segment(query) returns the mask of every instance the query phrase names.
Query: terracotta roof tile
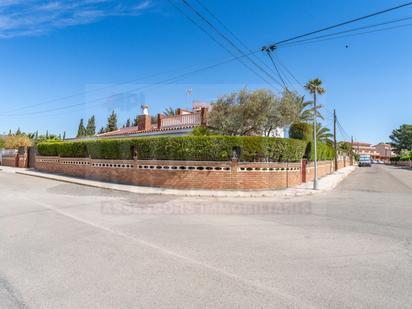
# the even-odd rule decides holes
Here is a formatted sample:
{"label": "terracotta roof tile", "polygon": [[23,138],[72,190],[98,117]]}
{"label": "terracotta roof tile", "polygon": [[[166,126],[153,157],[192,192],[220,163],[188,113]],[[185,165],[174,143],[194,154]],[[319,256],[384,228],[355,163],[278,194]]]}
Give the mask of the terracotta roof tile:
{"label": "terracotta roof tile", "polygon": [[168,131],[172,130],[187,129],[193,128],[198,126],[200,125],[187,125],[185,126],[168,127],[157,129],[159,128],[153,127],[152,129],[146,130],[139,130],[137,126],[133,127],[122,128],[118,130],[104,133],[96,135],[99,137],[118,136],[129,135],[146,133],[157,132]]}

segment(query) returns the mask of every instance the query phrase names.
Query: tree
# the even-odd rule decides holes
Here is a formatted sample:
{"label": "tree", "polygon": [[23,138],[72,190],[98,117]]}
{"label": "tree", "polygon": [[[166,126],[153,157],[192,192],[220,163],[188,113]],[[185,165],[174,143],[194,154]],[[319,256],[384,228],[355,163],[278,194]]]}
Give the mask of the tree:
{"label": "tree", "polygon": [[209,126],[213,129],[224,135],[230,135],[234,136],[239,135],[259,135],[263,134],[265,130],[269,130],[268,119],[269,111],[273,115],[274,111],[271,108],[274,101],[274,95],[268,90],[258,90],[251,92],[246,89],[244,89],[239,92],[223,96],[218,99],[209,115]]}
{"label": "tree", "polygon": [[99,134],[101,134],[105,133],[105,128],[103,127],[101,127],[100,131],[99,129]]}
{"label": "tree", "polygon": [[109,117],[108,117],[106,129],[106,132],[110,132],[113,131],[118,130],[117,123],[117,115],[113,110]]}
{"label": "tree", "polygon": [[131,127],[131,121],[129,117],[123,127],[126,128]]}
{"label": "tree", "polygon": [[64,141],[66,138],[66,131],[64,131],[62,139]]}
{"label": "tree", "polygon": [[[83,137],[86,136],[86,128],[84,126],[83,119],[83,117],[80,121],[77,134],[78,139],[79,137]],[[46,140],[48,137],[48,131],[46,134]]]}
{"label": "tree", "polygon": [[317,95],[321,95],[326,92],[325,91],[325,90],[322,86],[322,82],[320,79],[316,78],[317,79],[311,80],[305,85],[305,89],[310,93],[313,94],[314,108],[313,116],[314,124],[314,178],[313,187],[316,191],[317,187],[317,131],[318,133],[317,124]]}
{"label": "tree", "polygon": [[317,139],[323,143],[330,145],[334,144],[333,143],[332,141],[333,135],[330,131],[330,129],[326,127],[322,127],[322,126],[320,123],[317,128]]}
{"label": "tree", "polygon": [[0,138],[0,149],[3,149],[5,145],[5,143],[4,139]]}
{"label": "tree", "polygon": [[174,116],[176,115],[176,111],[171,107],[166,108],[163,112],[163,115],[166,116]]}
{"label": "tree", "polygon": [[27,136],[22,134],[20,135],[10,135],[5,137],[4,143],[4,147],[7,149],[16,149],[20,147],[27,147],[32,146],[32,140]]}
{"label": "tree", "polygon": [[354,155],[354,150],[353,152],[352,144],[349,142],[343,141],[338,143],[338,151],[345,154],[350,156],[353,155]]}
{"label": "tree", "polygon": [[96,133],[96,127],[95,120],[95,116],[93,115],[88,121],[86,129],[86,135],[89,136],[94,136]]}
{"label": "tree", "polygon": [[397,151],[399,153],[403,150],[411,150],[412,148],[412,124],[403,124],[397,129],[393,130],[391,135],[390,136],[391,142],[392,140],[391,144]]}
{"label": "tree", "polygon": [[19,127],[15,133],[15,135],[22,135],[22,133]]}

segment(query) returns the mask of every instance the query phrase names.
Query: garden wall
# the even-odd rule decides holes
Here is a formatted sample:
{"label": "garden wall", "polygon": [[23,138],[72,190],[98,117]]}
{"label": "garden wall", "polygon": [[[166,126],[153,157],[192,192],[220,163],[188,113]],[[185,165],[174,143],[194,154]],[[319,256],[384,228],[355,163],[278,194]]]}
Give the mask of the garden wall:
{"label": "garden wall", "polygon": [[[229,161],[220,162],[216,161],[178,161],[156,160],[104,160],[84,158],[65,158],[49,156],[36,156],[36,168],[40,171],[60,174],[110,182],[155,187],[181,189],[194,189],[249,190],[280,189],[298,185],[302,183],[302,163],[260,163]],[[319,176],[321,177],[334,171],[334,161],[321,161],[319,165]],[[312,167],[309,163],[307,167],[307,179],[310,180],[312,176]]]}

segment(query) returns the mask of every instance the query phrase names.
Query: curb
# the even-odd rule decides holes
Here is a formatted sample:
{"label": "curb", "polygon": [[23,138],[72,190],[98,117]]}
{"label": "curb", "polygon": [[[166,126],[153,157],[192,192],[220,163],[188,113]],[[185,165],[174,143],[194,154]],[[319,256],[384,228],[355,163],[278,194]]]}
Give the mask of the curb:
{"label": "curb", "polygon": [[[57,175],[27,170],[14,170],[13,173],[29,176],[52,180],[102,189],[141,194],[173,195],[178,196],[207,197],[272,197],[287,198],[303,196],[308,196],[332,190],[345,178],[357,168],[353,167],[347,167],[320,179],[319,184],[320,189],[316,191],[311,190],[311,182],[303,184],[297,187],[275,190],[249,191],[211,190],[197,190],[171,189],[137,186],[133,185],[117,184],[77,178],[75,177]],[[6,171],[10,173],[12,171]]]}

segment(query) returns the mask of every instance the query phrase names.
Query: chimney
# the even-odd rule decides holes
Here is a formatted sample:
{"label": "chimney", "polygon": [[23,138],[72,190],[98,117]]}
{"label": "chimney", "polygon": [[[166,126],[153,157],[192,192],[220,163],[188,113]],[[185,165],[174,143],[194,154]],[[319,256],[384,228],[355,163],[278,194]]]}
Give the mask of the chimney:
{"label": "chimney", "polygon": [[138,130],[148,130],[152,128],[151,121],[151,117],[149,114],[149,106],[147,105],[141,105],[141,115],[138,116],[137,123]]}
{"label": "chimney", "polygon": [[164,116],[163,115],[159,113],[158,115],[157,113],[157,129],[160,129],[161,127],[161,120]]}
{"label": "chimney", "polygon": [[201,126],[207,126],[208,110],[208,108],[204,107],[202,107],[201,110]]}
{"label": "chimney", "polygon": [[149,115],[149,106],[147,105],[141,105],[141,114],[144,115]]}

